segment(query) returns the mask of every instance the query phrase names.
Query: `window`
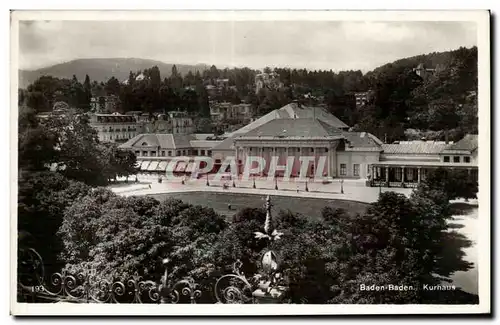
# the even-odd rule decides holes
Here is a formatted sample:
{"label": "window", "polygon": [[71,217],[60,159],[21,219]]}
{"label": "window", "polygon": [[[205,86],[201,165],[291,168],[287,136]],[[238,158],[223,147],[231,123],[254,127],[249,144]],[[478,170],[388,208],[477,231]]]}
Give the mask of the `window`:
{"label": "window", "polygon": [[450,157],[448,156],[444,156],[444,162],[450,162]]}
{"label": "window", "polygon": [[453,162],[456,163],[460,163],[460,156],[454,156],[453,158]]}
{"label": "window", "polygon": [[147,151],[143,151],[142,154],[144,156],[148,156],[148,152]]}
{"label": "window", "polygon": [[168,151],[168,156],[170,157],[172,155],[172,151]]}
{"label": "window", "polygon": [[328,148],[323,149],[326,150],[323,152],[327,153],[328,152]]}
{"label": "window", "polygon": [[205,154],[205,150],[201,150],[201,155],[204,156]]}
{"label": "window", "polygon": [[355,176],[359,176],[360,169],[360,165],[358,164],[353,164],[353,175]]}
{"label": "window", "polygon": [[161,156],[164,157],[165,156],[165,152],[163,149],[161,152]]}
{"label": "window", "polygon": [[140,155],[140,151],[135,151],[136,156],[139,156]]}
{"label": "window", "polygon": [[185,156],[186,155],[185,150],[182,150],[182,155]]}
{"label": "window", "polygon": [[312,148],[310,149],[311,153],[314,153],[314,148]]}
{"label": "window", "polygon": [[340,174],[341,176],[345,176],[347,175],[346,164],[340,164]]}
{"label": "window", "polygon": [[401,168],[396,168],[395,171],[395,177],[396,181],[401,181],[402,179],[402,172]]}
{"label": "window", "polygon": [[464,158],[464,163],[470,163],[470,157],[466,156],[462,157]]}
{"label": "window", "polygon": [[411,168],[406,168],[405,171],[406,175],[405,173],[405,180],[410,181],[410,182],[414,180],[414,177],[415,169]]}
{"label": "window", "polygon": [[151,157],[156,157],[156,151],[151,151]]}
{"label": "window", "polygon": [[211,150],[208,150],[207,153],[208,156],[211,156],[212,153]]}
{"label": "window", "polygon": [[180,156],[181,155],[179,150],[177,150],[177,156]]}

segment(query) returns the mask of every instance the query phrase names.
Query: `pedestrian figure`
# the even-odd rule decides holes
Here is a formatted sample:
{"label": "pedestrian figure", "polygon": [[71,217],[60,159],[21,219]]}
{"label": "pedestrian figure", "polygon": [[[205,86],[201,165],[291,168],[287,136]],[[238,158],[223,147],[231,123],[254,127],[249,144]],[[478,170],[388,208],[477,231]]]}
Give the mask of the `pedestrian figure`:
{"label": "pedestrian figure", "polygon": [[231,204],[228,204],[228,210],[232,210]]}
{"label": "pedestrian figure", "polygon": [[151,189],[151,184],[147,185],[149,186],[149,189]]}

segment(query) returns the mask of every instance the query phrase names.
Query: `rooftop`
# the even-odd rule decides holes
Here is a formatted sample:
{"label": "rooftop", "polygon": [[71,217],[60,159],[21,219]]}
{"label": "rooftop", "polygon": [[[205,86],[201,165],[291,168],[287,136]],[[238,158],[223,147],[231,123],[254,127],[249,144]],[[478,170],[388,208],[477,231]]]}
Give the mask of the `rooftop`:
{"label": "rooftop", "polygon": [[244,138],[249,137],[303,137],[307,138],[326,137],[335,137],[340,136],[342,132],[338,129],[318,119],[308,118],[282,118],[272,120],[252,130],[245,134],[240,136]]}
{"label": "rooftop", "polygon": [[462,139],[457,142],[450,145],[444,150],[445,152],[452,151],[464,151],[471,152],[477,149],[478,147],[478,135],[472,134],[467,134]]}
{"label": "rooftop", "polygon": [[435,141],[402,141],[398,143],[388,144],[382,144],[382,148],[384,153],[389,154],[438,154],[444,150],[448,146],[445,142]]}
{"label": "rooftop", "polygon": [[211,148],[222,142],[219,140],[200,140],[194,135],[168,134],[158,134],[148,133],[138,135],[124,143],[119,147],[126,149],[145,147],[159,147],[163,149],[189,148],[193,147],[204,148]]}

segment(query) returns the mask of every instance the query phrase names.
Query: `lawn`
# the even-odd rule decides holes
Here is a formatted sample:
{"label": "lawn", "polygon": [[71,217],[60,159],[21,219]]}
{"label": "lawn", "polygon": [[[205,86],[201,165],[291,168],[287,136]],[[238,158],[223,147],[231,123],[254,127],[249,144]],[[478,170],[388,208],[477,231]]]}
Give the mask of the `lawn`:
{"label": "lawn", "polygon": [[[199,192],[193,192],[189,193],[173,193],[150,195],[159,200],[169,197],[181,200],[190,204],[207,206],[212,208],[220,214],[230,217],[237,211],[245,207],[259,208],[264,206],[265,202],[265,196],[250,194],[220,193]],[[290,211],[314,218],[321,218],[321,211],[323,207],[328,206],[345,209],[349,214],[354,215],[358,213],[362,214],[369,205],[365,203],[343,200],[335,200],[315,198],[290,197],[282,196],[271,196],[271,201],[273,205],[273,212],[277,213],[280,210],[285,210],[289,209]],[[231,204],[231,210],[228,209],[228,204]]]}

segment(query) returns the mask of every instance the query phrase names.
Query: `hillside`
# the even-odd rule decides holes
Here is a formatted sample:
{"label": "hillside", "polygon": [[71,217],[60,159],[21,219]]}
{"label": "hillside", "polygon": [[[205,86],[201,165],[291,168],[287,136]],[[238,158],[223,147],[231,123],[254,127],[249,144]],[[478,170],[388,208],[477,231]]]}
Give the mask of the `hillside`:
{"label": "hillside", "polygon": [[393,70],[398,69],[400,70],[416,68],[422,62],[426,68],[444,68],[450,64],[454,59],[466,56],[474,56],[477,63],[477,47],[468,48],[462,47],[461,48],[453,50],[441,52],[434,52],[400,59],[393,62],[382,65],[367,73],[366,72],[366,77],[376,77],[383,73]]}
{"label": "hillside", "polygon": [[[106,58],[102,59],[79,59],[36,70],[19,70],[19,88],[25,88],[42,75],[49,75],[60,78],[66,78],[70,79],[73,75],[77,76],[78,80],[83,81],[87,73],[92,80],[100,81],[104,82],[113,76],[121,81],[127,79],[130,71],[137,71],[151,68],[156,65],[160,70],[162,78],[169,76],[173,65],[159,61],[146,59],[128,58]],[[190,70],[194,72],[198,70],[201,71],[209,67],[203,64],[195,65],[190,65],[176,64],[178,72],[184,75]]]}

